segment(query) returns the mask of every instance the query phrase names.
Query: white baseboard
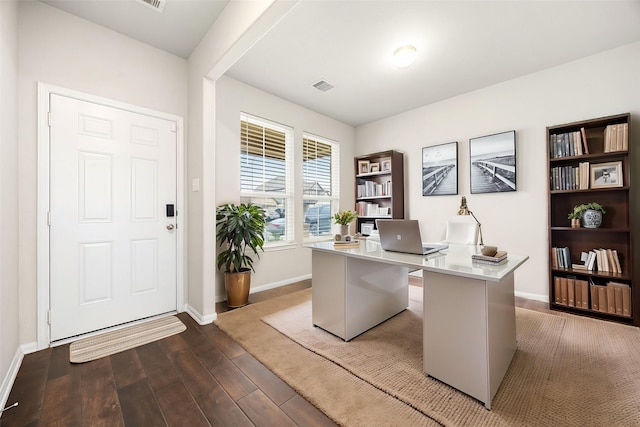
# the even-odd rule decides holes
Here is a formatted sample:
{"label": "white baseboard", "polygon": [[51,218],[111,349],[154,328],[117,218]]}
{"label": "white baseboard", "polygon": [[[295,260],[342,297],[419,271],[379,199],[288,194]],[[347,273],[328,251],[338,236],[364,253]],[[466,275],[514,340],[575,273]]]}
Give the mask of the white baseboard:
{"label": "white baseboard", "polygon": [[38,347],[38,343],[36,342],[30,342],[32,343],[22,344],[20,347],[23,354],[30,354],[40,350]]}
{"label": "white baseboard", "polygon": [[201,325],[205,325],[210,324],[217,319],[217,312],[210,315],[205,316],[200,313],[193,307],[187,304],[184,308],[184,311],[188,313],[197,323]]}
{"label": "white baseboard", "polygon": [[[305,280],[311,279],[312,278],[311,274],[307,274],[309,275],[305,275],[280,281],[267,284],[250,288],[250,294],[272,289],[291,284]],[[216,302],[226,301],[226,295],[217,295],[216,298]]]}
{"label": "white baseboard", "polygon": [[528,299],[533,300],[544,302],[549,302],[549,298],[548,295],[537,294],[522,292],[515,291],[515,296],[516,296]]}
{"label": "white baseboard", "polygon": [[[17,349],[8,371],[5,376],[0,387],[0,408],[3,408],[7,406],[7,401],[12,387],[15,381],[18,372],[22,362],[24,354],[21,348],[17,348]],[[10,405],[15,402],[9,402]]]}

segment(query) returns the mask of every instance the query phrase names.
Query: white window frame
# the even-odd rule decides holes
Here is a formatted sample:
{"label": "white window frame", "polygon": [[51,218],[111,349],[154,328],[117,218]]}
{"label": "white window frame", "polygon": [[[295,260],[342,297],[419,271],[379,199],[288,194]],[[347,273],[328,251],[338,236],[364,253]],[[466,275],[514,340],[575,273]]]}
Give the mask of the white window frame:
{"label": "white window frame", "polygon": [[[295,209],[293,169],[294,165],[294,128],[242,112],[240,116],[240,126],[243,121],[266,128],[285,133],[285,192],[251,191],[241,188],[240,192],[240,196],[243,201],[247,199],[255,200],[270,199],[285,199],[285,233],[281,240],[268,241],[265,239],[264,248],[272,248],[284,245],[289,245],[295,241]],[[244,146],[244,142],[241,137],[241,155]],[[242,181],[242,163],[240,166],[240,178]]]}
{"label": "white window frame", "polygon": [[[303,171],[302,176],[303,187],[302,192],[303,205],[301,221],[304,223],[306,210],[303,206],[307,204],[307,201],[314,200],[318,202],[329,202],[331,207],[330,214],[330,229],[328,234],[315,236],[310,234],[304,233],[304,242],[324,240],[333,236],[332,230],[333,228],[333,216],[338,210],[340,202],[340,143],[308,132],[303,132],[303,140],[308,139],[331,146],[331,195],[312,195],[304,194],[304,182],[306,178]],[[304,153],[301,157],[304,163]],[[303,145],[301,149],[305,150]]]}

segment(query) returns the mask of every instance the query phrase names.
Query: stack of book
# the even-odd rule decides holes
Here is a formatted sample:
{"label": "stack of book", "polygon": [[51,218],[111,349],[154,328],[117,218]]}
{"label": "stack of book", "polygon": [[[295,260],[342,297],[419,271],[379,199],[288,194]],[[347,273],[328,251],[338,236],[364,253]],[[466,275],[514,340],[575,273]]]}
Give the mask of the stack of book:
{"label": "stack of book", "polygon": [[472,254],[472,260],[474,263],[478,263],[490,265],[499,265],[503,264],[507,262],[507,251],[499,251],[493,256],[488,256],[480,254]]}

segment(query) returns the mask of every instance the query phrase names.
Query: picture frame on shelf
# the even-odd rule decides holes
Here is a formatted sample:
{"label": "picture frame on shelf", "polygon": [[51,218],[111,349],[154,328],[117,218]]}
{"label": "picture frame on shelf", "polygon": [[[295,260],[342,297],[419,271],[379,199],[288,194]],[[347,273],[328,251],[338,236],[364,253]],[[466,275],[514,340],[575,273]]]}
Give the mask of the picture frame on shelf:
{"label": "picture frame on shelf", "polygon": [[616,162],[611,162],[595,164],[591,164],[590,175],[590,182],[591,188],[598,188],[623,187],[623,180],[622,161],[614,161]]}
{"label": "picture frame on shelf", "polygon": [[387,159],[383,159],[380,161],[381,167],[381,171],[384,172],[391,172],[391,159],[389,158],[385,158]]}
{"label": "picture frame on shelf", "polygon": [[369,160],[358,160],[358,174],[364,174],[369,173],[369,167],[370,163]]}
{"label": "picture frame on shelf", "polygon": [[457,142],[446,143],[422,148],[422,196],[448,195],[458,195],[458,153]]}
{"label": "picture frame on shelf", "polygon": [[516,130],[504,132],[470,139],[470,181],[472,194],[516,191]]}
{"label": "picture frame on shelf", "polygon": [[370,163],[369,168],[369,172],[372,173],[376,172],[380,172],[380,163],[376,162],[374,163]]}

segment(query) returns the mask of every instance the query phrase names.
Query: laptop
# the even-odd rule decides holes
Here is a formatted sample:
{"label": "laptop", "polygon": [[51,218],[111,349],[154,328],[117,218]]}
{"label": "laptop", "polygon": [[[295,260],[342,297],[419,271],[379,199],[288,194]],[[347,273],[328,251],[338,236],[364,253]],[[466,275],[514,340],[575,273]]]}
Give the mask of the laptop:
{"label": "laptop", "polygon": [[418,220],[396,219],[392,219],[386,220],[380,219],[376,221],[382,249],[390,251],[422,255],[434,253],[447,248],[448,244],[440,244],[422,243]]}

